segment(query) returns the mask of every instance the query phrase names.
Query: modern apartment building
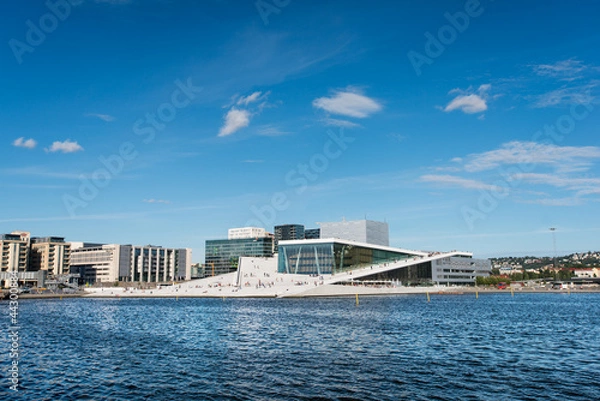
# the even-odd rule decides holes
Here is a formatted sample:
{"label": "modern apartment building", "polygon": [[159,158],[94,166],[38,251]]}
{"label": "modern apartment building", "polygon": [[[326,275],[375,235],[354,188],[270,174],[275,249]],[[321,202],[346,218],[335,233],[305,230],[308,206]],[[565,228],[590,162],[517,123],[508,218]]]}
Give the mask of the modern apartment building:
{"label": "modern apartment building", "polygon": [[274,227],[274,233],[276,241],[289,240],[297,240],[305,238],[305,229],[304,225],[298,224],[287,224],[285,225],[279,225]]}
{"label": "modern apartment building", "polygon": [[28,232],[14,232],[10,234],[0,234],[0,267],[2,272],[7,271],[11,272],[20,271],[29,271],[29,263],[30,235]]}
{"label": "modern apartment building", "polygon": [[42,238],[32,238],[30,250],[30,269],[34,271],[45,270],[50,275],[61,275],[70,273],[70,259],[71,247],[70,243],[65,242],[64,238],[60,237],[44,237]]}
{"label": "modern apartment building", "polygon": [[14,232],[10,234],[0,234],[0,286],[5,287],[9,287],[14,273],[17,272],[17,279],[19,283],[43,284],[45,276],[43,272],[39,273],[31,271],[29,262],[30,242],[30,234],[27,232]]}
{"label": "modern apartment building", "polygon": [[314,228],[316,229],[305,229],[304,234],[305,232],[305,239],[320,239],[320,229],[318,228]]}

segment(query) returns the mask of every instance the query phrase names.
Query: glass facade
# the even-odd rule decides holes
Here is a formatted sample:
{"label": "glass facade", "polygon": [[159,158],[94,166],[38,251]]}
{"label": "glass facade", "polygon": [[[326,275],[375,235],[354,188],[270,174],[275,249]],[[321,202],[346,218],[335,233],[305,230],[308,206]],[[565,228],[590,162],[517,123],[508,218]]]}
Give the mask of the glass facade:
{"label": "glass facade", "polygon": [[265,237],[261,238],[254,238],[223,240],[207,240],[205,248],[205,268],[204,277],[220,275],[236,271],[238,267],[239,257],[243,256],[254,257],[272,257],[274,248],[272,237]]}
{"label": "glass facade", "polygon": [[347,244],[337,242],[321,243],[311,243],[307,241],[307,244],[279,245],[278,250],[278,272],[290,274],[335,274],[365,266],[402,260],[413,256],[405,253]]}
{"label": "glass facade", "polygon": [[368,282],[400,282],[404,285],[421,285],[427,283],[432,283],[432,269],[431,262],[425,262],[381,273],[374,274],[357,279],[357,281]]}

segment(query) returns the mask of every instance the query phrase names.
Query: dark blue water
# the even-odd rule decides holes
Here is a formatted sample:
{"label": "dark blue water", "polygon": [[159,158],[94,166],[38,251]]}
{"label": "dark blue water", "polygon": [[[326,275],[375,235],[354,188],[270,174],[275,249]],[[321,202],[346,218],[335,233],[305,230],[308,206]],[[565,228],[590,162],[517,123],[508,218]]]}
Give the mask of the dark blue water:
{"label": "dark blue water", "polygon": [[[422,400],[600,400],[600,294],[496,294],[486,294],[477,299],[472,295],[432,295],[430,304],[421,296],[362,298],[357,308],[354,299],[310,299],[296,300],[274,299],[138,299],[106,300],[88,299],[20,301],[21,345],[21,387],[17,396],[8,389],[8,379],[4,380],[0,389],[0,399],[22,400]],[[8,354],[4,351],[0,357],[3,375],[7,378]],[[8,326],[7,312],[0,317],[3,330]]]}

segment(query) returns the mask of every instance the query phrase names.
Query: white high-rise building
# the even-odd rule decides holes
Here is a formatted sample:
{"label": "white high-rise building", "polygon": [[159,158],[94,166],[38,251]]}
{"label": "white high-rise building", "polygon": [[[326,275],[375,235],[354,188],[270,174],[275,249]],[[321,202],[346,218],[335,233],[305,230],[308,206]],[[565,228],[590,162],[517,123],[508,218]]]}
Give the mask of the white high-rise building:
{"label": "white high-rise building", "polygon": [[353,241],[370,244],[384,246],[389,246],[389,227],[387,223],[368,220],[347,221],[344,219],[340,222],[330,222],[318,223],[320,226],[320,238],[334,238]]}

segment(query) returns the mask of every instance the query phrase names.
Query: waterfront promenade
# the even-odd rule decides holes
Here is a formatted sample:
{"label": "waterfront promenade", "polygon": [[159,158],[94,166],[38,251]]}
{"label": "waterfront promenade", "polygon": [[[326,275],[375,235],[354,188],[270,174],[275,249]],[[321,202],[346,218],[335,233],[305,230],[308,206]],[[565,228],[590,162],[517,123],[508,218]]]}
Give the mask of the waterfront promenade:
{"label": "waterfront promenade", "polygon": [[[277,273],[276,260],[259,258],[242,258],[238,272],[154,288],[120,287],[86,288],[84,297],[171,297],[244,298],[263,297],[267,298],[348,296],[361,295],[429,294],[492,293],[512,293],[532,292],[545,293],[550,291],[567,293],[572,292],[600,292],[600,286],[578,287],[557,291],[544,286],[530,287],[518,287],[501,290],[489,287],[455,286],[406,286],[399,283],[372,283],[352,282],[351,279],[386,271],[396,266],[388,263],[370,266],[364,266],[354,270],[333,275],[310,276],[306,275]],[[396,262],[397,264],[412,263],[408,260]]]}

